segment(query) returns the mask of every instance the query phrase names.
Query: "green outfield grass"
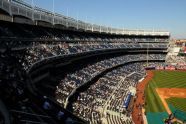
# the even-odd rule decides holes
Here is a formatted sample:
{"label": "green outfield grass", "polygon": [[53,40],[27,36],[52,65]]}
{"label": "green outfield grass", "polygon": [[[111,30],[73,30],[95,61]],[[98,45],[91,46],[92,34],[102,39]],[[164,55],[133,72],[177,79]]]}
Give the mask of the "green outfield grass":
{"label": "green outfield grass", "polygon": [[[146,101],[147,105],[145,106],[146,112],[164,112],[166,111],[156,91],[154,90],[157,88],[186,88],[186,72],[164,71],[154,71],[154,76],[152,80],[150,81],[145,90]],[[181,107],[183,103],[184,105],[184,102],[180,105]]]}
{"label": "green outfield grass", "polygon": [[154,71],[154,75],[155,73],[153,80],[150,82],[155,82],[156,87],[161,88],[186,88],[186,72],[182,72],[170,71]]}
{"label": "green outfield grass", "polygon": [[186,98],[173,98],[175,97],[166,99],[167,103],[173,105],[175,108],[183,111],[186,112]]}

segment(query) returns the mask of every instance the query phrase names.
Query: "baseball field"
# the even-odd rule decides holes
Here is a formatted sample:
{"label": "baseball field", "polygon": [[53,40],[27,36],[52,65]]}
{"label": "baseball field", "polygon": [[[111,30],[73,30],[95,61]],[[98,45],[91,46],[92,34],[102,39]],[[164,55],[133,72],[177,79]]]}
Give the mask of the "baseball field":
{"label": "baseball field", "polygon": [[186,72],[182,71],[168,71],[162,70],[164,71],[153,71],[153,76],[152,78],[145,87],[145,109],[147,120],[149,124],[163,124],[164,120],[165,119],[169,117],[167,116],[171,113],[175,115],[177,121],[183,122],[185,121],[186,123]]}

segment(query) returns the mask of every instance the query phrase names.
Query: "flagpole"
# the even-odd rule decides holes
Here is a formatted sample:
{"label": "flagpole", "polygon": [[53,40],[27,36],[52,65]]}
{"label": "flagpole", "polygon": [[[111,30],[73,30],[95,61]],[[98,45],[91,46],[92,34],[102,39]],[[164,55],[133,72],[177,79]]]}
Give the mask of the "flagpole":
{"label": "flagpole", "polygon": [[147,68],[148,66],[148,58],[149,60],[148,55],[149,50],[148,52],[149,48],[149,43],[148,41],[147,52]]}
{"label": "flagpole", "polygon": [[32,20],[34,20],[34,1],[32,0]]}
{"label": "flagpole", "polygon": [[79,27],[78,26],[78,11],[77,14],[77,31]]}
{"label": "flagpole", "polygon": [[54,19],[55,15],[54,8],[54,0],[53,1],[53,26],[54,24]]}
{"label": "flagpole", "polygon": [[68,11],[68,7],[67,10],[67,14],[66,23],[66,27],[68,27],[68,16],[69,12]]}

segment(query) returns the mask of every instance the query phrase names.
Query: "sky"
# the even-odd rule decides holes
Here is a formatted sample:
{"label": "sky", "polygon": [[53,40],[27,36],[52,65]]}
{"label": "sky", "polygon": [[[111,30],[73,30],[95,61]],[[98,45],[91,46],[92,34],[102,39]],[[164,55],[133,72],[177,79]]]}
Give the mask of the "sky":
{"label": "sky", "polygon": [[[171,33],[172,38],[180,38],[178,39],[186,38],[186,0],[54,0],[54,11],[61,14],[66,15],[84,21],[96,24],[117,28],[134,29],[146,29],[148,30],[150,29],[166,31],[172,32]],[[53,0],[33,0],[34,6],[38,6],[45,9],[53,11]],[[32,0],[24,0],[31,4]]]}

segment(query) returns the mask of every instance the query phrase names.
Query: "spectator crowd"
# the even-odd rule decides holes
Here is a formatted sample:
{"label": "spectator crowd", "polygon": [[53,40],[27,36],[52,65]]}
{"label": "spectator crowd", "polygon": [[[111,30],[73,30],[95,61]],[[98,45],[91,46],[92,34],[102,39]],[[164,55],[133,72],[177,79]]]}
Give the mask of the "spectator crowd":
{"label": "spectator crowd", "polygon": [[[78,98],[77,102],[73,104],[74,113],[80,117],[89,121],[96,121],[91,123],[97,123],[101,122],[101,113],[99,112],[100,108],[104,108],[106,104],[111,104],[106,106],[108,111],[113,111],[118,112],[118,113],[122,111],[122,108],[118,108],[120,103],[121,105],[122,103],[124,98],[128,92],[128,90],[129,86],[131,86],[135,87],[135,85],[139,79],[143,77],[145,73],[144,68],[145,64],[141,64],[133,64],[126,66],[128,68],[120,68],[118,72],[118,70],[112,71],[113,72],[107,74],[106,77],[101,78],[96,84],[97,85],[92,85],[85,93],[81,93],[81,94]],[[61,81],[57,87],[56,94],[56,98],[59,103],[64,107],[66,106],[68,97],[76,88],[82,85],[92,79],[92,78],[100,73],[106,69],[110,68],[123,63],[132,61],[145,60],[147,56],[145,55],[147,54],[143,54],[139,55],[127,55],[113,58],[100,61],[91,65],[89,65],[86,67],[73,73],[67,74],[67,76],[62,80]],[[130,85],[122,85],[119,87],[125,89],[123,91],[118,88],[114,94],[112,94],[112,92],[116,87],[116,86],[121,79],[121,77],[126,77],[127,75],[131,75],[125,79],[125,83]],[[160,54],[149,54],[149,60],[164,60],[166,55]],[[110,103],[106,102],[108,97],[109,98],[111,94],[117,96],[121,95],[124,95],[119,97],[119,102],[115,99],[110,98],[108,101],[110,101]],[[131,119],[127,118],[128,119],[124,121],[130,120]],[[153,64],[149,64],[150,67]],[[155,62],[154,66],[157,65]]]}
{"label": "spectator crowd", "polygon": [[[124,100],[129,92],[131,87],[135,87],[139,80],[145,76],[145,72],[144,67],[146,63],[132,63],[134,64],[125,65],[119,68],[108,73],[97,81],[95,84],[91,85],[89,89],[84,92],[80,93],[77,100],[73,105],[73,112],[80,117],[84,119],[89,121],[94,124],[98,124],[104,121],[106,121],[102,118],[105,118],[107,122],[109,124],[132,124],[132,120],[131,116],[132,110],[126,111],[123,106]],[[164,63],[158,63],[153,62],[155,63],[149,63],[150,66],[154,66],[161,65]]]}

